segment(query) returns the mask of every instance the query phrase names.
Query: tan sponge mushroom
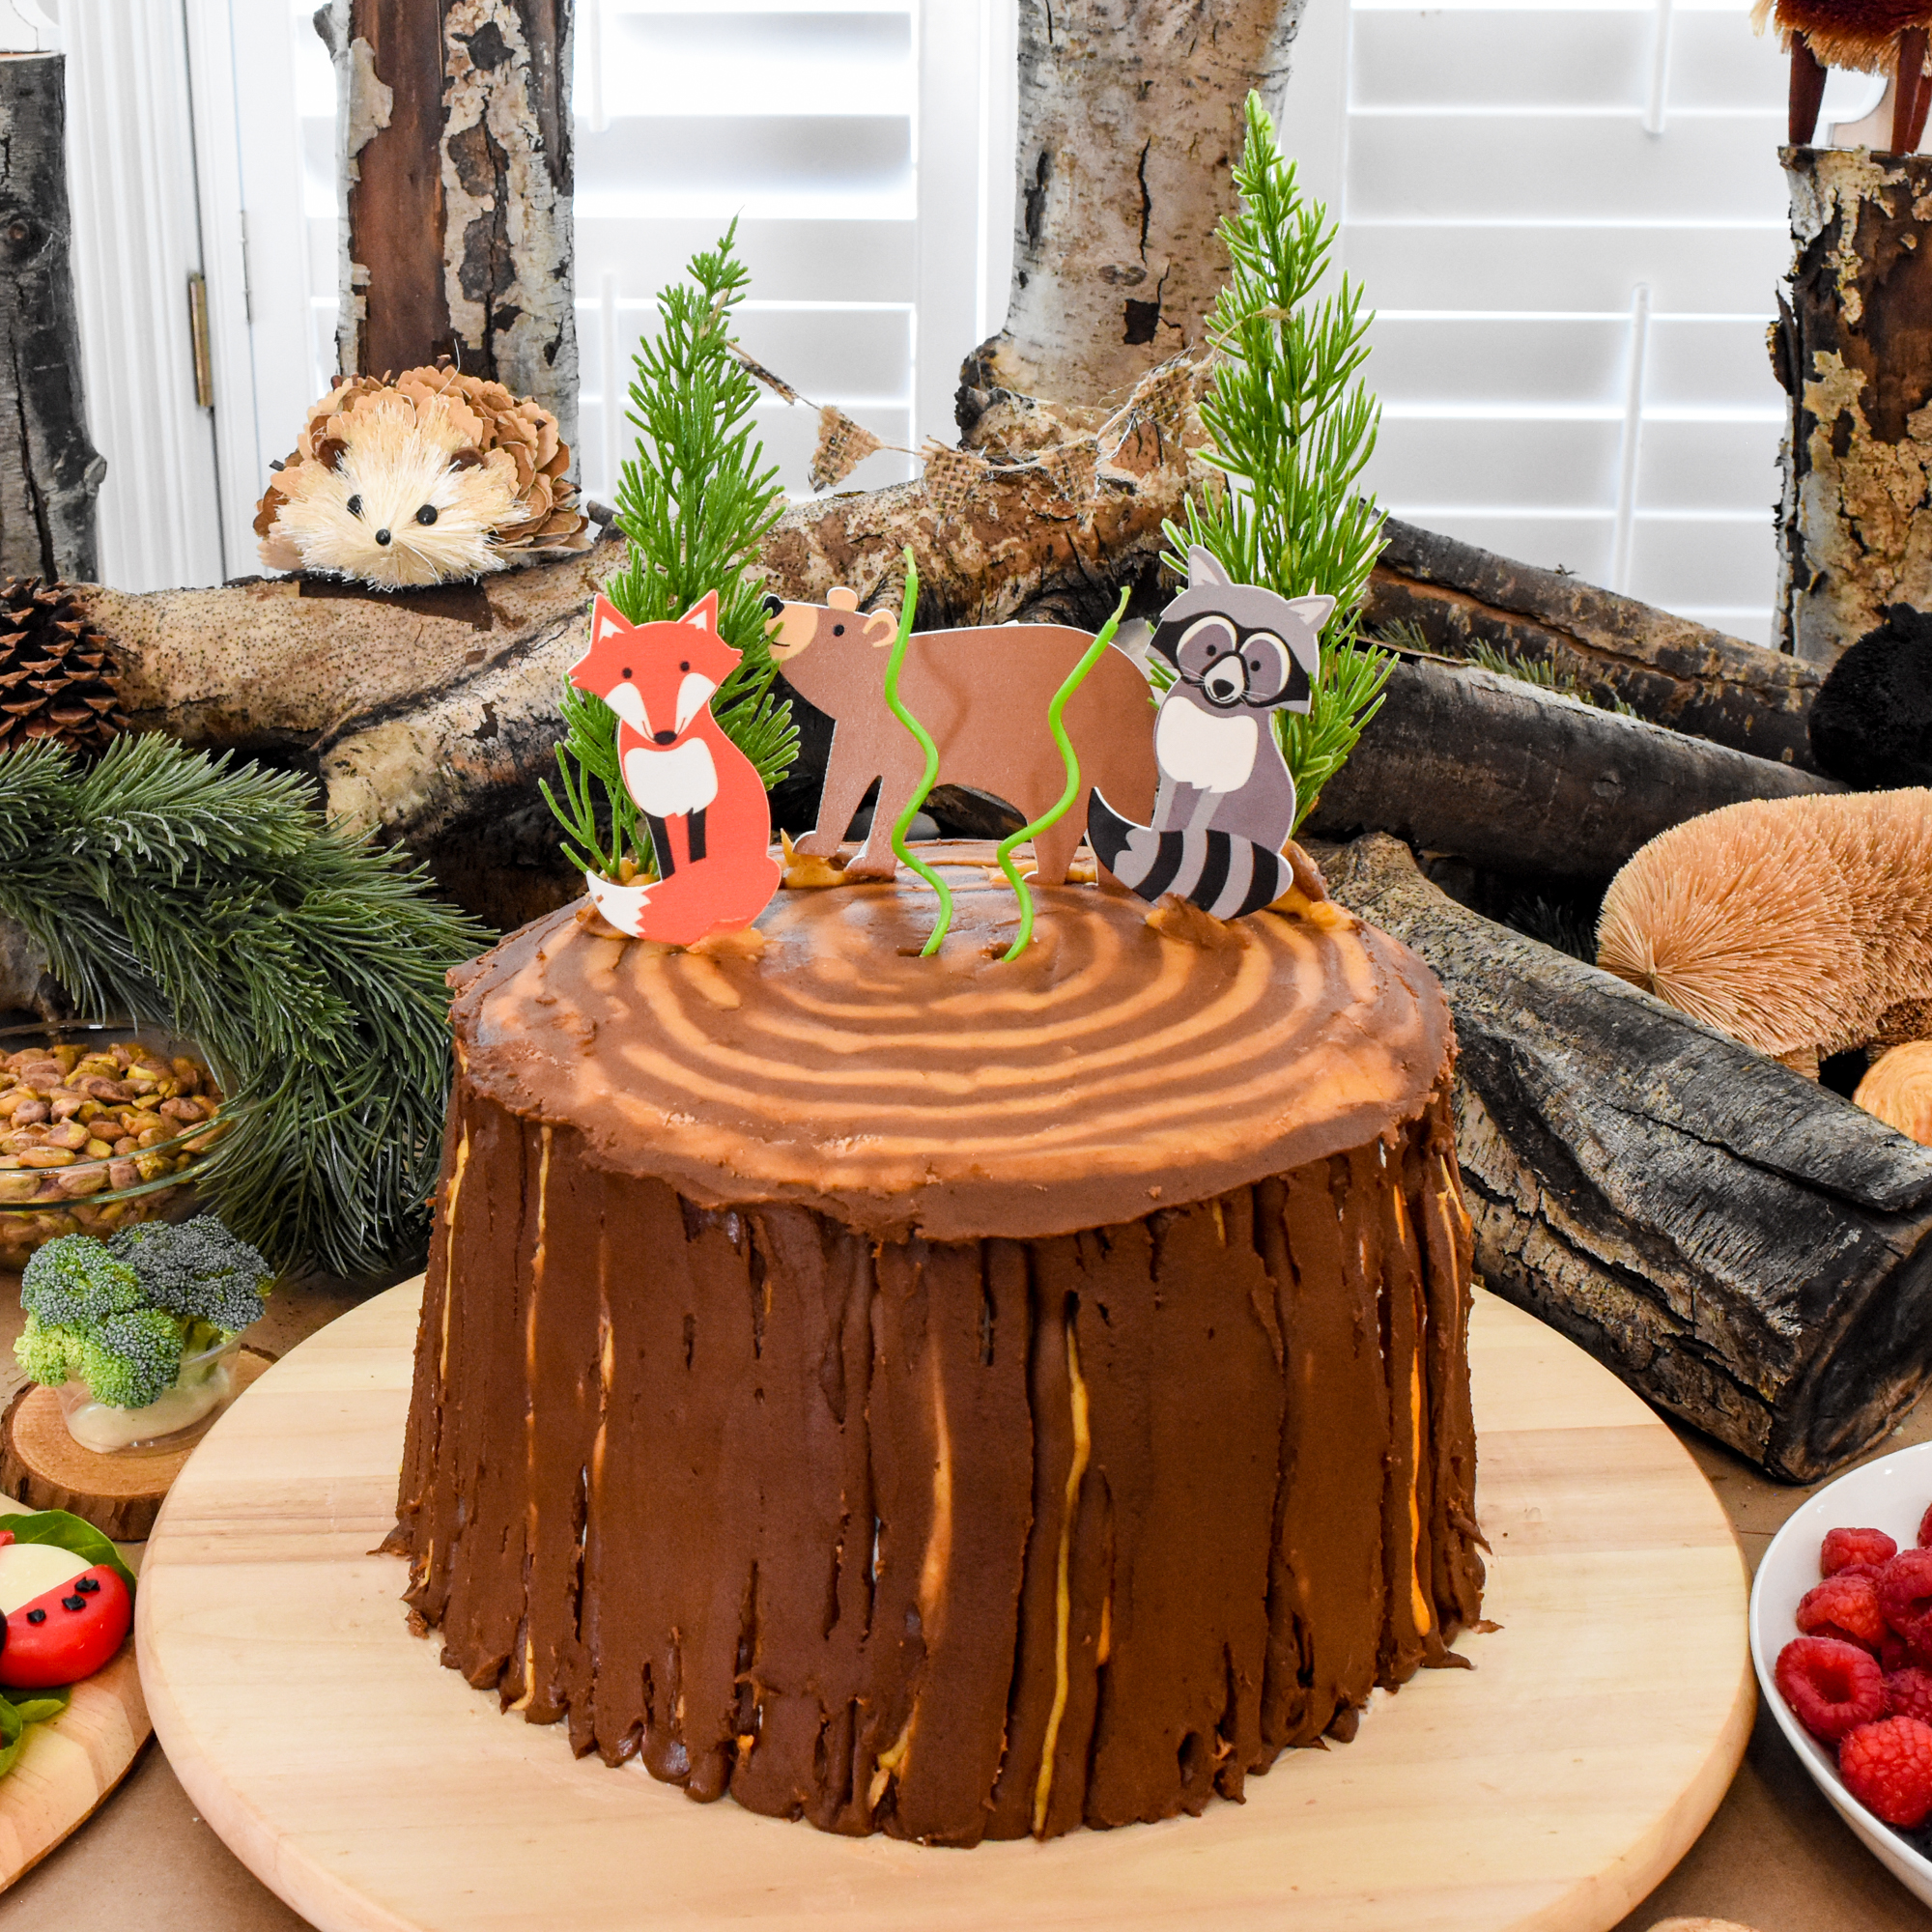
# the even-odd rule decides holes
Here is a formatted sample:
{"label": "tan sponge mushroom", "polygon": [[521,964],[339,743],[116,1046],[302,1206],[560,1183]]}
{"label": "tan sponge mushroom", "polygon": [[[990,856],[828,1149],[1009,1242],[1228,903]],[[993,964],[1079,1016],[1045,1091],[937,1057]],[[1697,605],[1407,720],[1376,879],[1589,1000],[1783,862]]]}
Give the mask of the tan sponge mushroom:
{"label": "tan sponge mushroom", "polygon": [[1818,1058],[1851,1047],[1902,1041],[1932,1031],[1932,792],[1915,788],[1876,793],[1809,796],[1743,802],[1688,821],[1653,838],[1625,865],[1605,895],[1598,928],[1598,964],[1690,1016],[1760,1051],[1814,1073]]}

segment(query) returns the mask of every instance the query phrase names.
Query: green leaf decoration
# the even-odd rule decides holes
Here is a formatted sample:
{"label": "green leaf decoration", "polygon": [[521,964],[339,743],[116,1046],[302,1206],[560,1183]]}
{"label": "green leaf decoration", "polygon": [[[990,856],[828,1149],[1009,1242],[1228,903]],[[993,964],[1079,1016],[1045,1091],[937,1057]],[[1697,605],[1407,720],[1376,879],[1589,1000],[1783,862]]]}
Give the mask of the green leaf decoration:
{"label": "green leaf decoration", "polygon": [[1184,577],[1187,545],[1206,547],[1235,580],[1292,596],[1325,593],[1337,599],[1326,629],[1310,712],[1272,714],[1297,795],[1297,829],[1378,710],[1395,659],[1357,640],[1358,610],[1381,543],[1382,513],[1356,483],[1375,446],[1380,411],[1359,374],[1370,350],[1360,289],[1344,276],[1336,293],[1315,300],[1337,233],[1322,205],[1304,198],[1258,95],[1246,99],[1244,148],[1234,177],[1242,208],[1219,226],[1234,268],[1208,318],[1208,335],[1222,355],[1200,412],[1212,440],[1201,456],[1228,480],[1209,501],[1189,500],[1184,524],[1167,523],[1168,566]]}
{"label": "green leaf decoration", "polygon": [[89,770],[51,745],[0,754],[0,912],[27,929],[85,1017],[155,1023],[200,1042],[216,1061],[236,1124],[196,1172],[204,1206],[282,1271],[311,1264],[349,1277],[372,1272],[425,1242],[451,1066],[444,972],[489,944],[489,929],[432,896],[425,870],[323,820],[301,777],[186,750],[160,735],[124,736]]}
{"label": "green leaf decoration", "polygon": [[0,1694],[0,1779],[11,1774],[25,1745],[26,1722],[18,1708]]}
{"label": "green leaf decoration", "polygon": [[117,1573],[132,1593],[137,1587],[134,1574],[127,1567],[113,1542],[96,1526],[68,1512],[53,1510],[0,1517],[0,1528],[12,1531],[15,1542],[44,1544],[60,1548],[85,1559],[88,1565],[107,1568]]}
{"label": "green leaf decoration", "polygon": [[71,1689],[40,1690],[17,1702],[0,1693],[0,1779],[11,1773],[25,1747],[27,1728],[31,1724],[48,1721],[64,1713],[71,1701]]}
{"label": "green leaf decoration", "polygon": [[[715,249],[694,255],[686,281],[671,284],[659,295],[660,331],[639,344],[627,417],[640,434],[636,454],[624,464],[616,494],[616,523],[630,542],[626,564],[603,586],[613,607],[632,624],[676,620],[714,588],[719,594],[719,635],[743,656],[713,700],[713,716],[771,789],[790,770],[799,745],[789,704],[772,695],[777,669],[767,642],[759,546],[783,511],[786,497],[753,428],[758,385],[730,352],[733,313],[749,287],[749,273],[735,253],[735,217]],[[626,860],[648,877],[658,873],[637,809],[623,786],[616,752],[616,718],[604,700],[566,682],[560,702],[566,732],[557,749],[560,797],[540,786],[563,832],[563,850],[573,865],[617,880]]]}
{"label": "green leaf decoration", "polygon": [[904,549],[906,571],[899,622],[885,675],[884,694],[888,709],[918,742],[925,759],[923,775],[895,820],[892,832],[892,848],[896,858],[934,888],[940,901],[940,916],[920,955],[930,956],[938,952],[949,929],[952,912],[952,895],[940,873],[913,854],[904,836],[931,790],[939,771],[939,756],[936,744],[927,730],[902,703],[898,696],[898,684],[916,609],[919,580],[911,547]]}
{"label": "green leaf decoration", "polygon": [[1034,896],[1011,858],[1016,846],[1056,824],[1070,807],[1080,788],[1079,761],[1064,726],[1064,708],[1110,645],[1132,595],[1130,587],[1122,589],[1115,611],[1048,703],[1048,728],[1062,756],[1067,779],[1061,798],[1042,815],[1009,835],[996,849],[996,858],[1020,905],[1020,922],[1015,939],[1002,958],[1006,963],[1016,959],[1031,942],[1035,914]]}
{"label": "green leaf decoration", "polygon": [[71,1687],[64,1687],[57,1690],[41,1690],[20,1700],[10,1700],[23,1723],[47,1722],[60,1716],[69,1708],[71,1698]]}

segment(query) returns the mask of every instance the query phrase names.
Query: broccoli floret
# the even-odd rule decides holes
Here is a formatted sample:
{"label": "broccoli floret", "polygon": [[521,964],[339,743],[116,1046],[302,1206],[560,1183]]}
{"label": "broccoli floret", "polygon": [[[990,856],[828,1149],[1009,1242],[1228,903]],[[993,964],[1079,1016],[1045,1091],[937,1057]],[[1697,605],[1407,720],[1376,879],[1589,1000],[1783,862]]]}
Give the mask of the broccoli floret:
{"label": "broccoli floret", "polygon": [[48,1326],[83,1327],[102,1318],[137,1309],[146,1298],[135,1269],[98,1239],[78,1234],[64,1236],[44,1244],[29,1260],[21,1277],[21,1305]]}
{"label": "broccoli floret", "polygon": [[81,1338],[77,1373],[97,1401],[124,1408],[141,1408],[153,1403],[177,1379],[183,1351],[183,1325],[177,1318],[157,1309],[142,1309],[107,1317]]}
{"label": "broccoli floret", "polygon": [[264,1293],[274,1277],[258,1250],[230,1234],[215,1216],[203,1215],[182,1224],[145,1223],[120,1232],[108,1245],[115,1258],[132,1266],[144,1299],[154,1307],[231,1333],[245,1328],[265,1314]]}
{"label": "broccoli floret", "polygon": [[77,1366],[83,1338],[71,1329],[43,1322],[37,1314],[29,1313],[22,1332],[14,1342],[14,1353],[21,1370],[32,1381],[56,1388],[71,1378]]}

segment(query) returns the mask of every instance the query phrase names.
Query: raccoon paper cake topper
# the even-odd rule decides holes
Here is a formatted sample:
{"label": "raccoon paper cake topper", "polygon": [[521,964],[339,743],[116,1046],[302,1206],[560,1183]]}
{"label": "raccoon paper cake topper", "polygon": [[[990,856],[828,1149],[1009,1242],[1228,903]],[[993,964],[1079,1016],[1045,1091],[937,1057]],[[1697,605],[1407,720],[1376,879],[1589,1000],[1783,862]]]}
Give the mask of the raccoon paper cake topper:
{"label": "raccoon paper cake topper", "polygon": [[633,625],[600,593],[593,606],[589,647],[569,673],[573,685],[603,699],[618,717],[616,748],[624,787],[648,824],[662,873],[656,881],[619,882],[586,870],[589,895],[604,920],[625,934],[685,947],[714,932],[735,931],[749,925],[767,905],[780,885],[780,867],[770,854],[771,823],[767,793],[755,768],[712,716],[710,702],[742,655],[718,635],[718,596],[714,590],[678,620]]}
{"label": "raccoon paper cake topper", "polygon": [[1153,745],[1160,777],[1151,826],[1118,812],[1095,786],[1086,823],[1094,853],[1122,884],[1151,903],[1172,893],[1223,920],[1257,911],[1282,896],[1293,881],[1285,849],[1294,828],[1297,796],[1269,714],[1279,709],[1307,713],[1320,665],[1319,637],[1336,604],[1325,594],[1288,598],[1261,587],[1234,583],[1208,550],[1190,548],[1188,587],[1166,608],[1149,645],[1176,673],[1156,715]]}

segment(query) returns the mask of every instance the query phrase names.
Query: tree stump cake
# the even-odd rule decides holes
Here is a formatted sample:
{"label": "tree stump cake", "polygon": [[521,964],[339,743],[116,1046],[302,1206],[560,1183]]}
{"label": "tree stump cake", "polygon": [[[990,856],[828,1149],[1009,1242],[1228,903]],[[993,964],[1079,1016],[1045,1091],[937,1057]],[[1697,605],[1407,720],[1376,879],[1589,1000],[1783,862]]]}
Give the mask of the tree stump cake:
{"label": "tree stump cake", "polygon": [[1373,1686],[1401,1684],[1480,1613],[1466,1345],[1470,1250],[1447,1103],[1454,1037],[1439,987],[1411,952],[1339,910],[1163,927],[1137,899],[1089,886],[1044,891],[1032,949],[1005,964],[1015,901],[976,852],[950,849],[955,921],[941,956],[919,958],[936,901],[911,881],[782,893],[755,929],[686,952],[597,936],[568,911],[530,925],[454,977],[458,1061],[393,1546],[409,1557],[412,1620],[440,1630],[445,1661],[532,1722],[567,1721],[573,1747],[761,1812],[950,1845],[1196,1813],[1293,1746],[1350,1734]]}

